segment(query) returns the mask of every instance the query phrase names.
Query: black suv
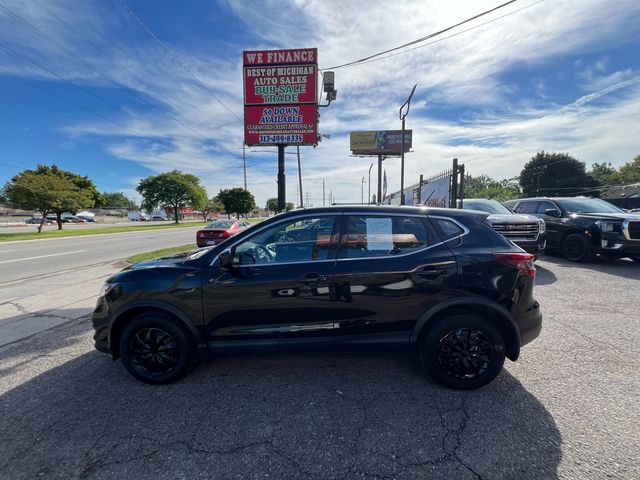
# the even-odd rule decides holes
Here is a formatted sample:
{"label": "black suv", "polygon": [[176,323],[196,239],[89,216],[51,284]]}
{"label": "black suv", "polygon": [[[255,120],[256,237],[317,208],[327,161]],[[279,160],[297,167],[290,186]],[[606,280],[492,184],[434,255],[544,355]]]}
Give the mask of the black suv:
{"label": "black suv", "polygon": [[187,374],[197,361],[222,350],[247,348],[255,351],[275,347],[324,347],[349,348],[368,347],[417,349],[426,369],[435,380],[449,387],[468,389],[488,384],[501,371],[505,358],[517,360],[522,346],[536,338],[541,330],[542,314],[533,294],[535,271],[533,258],[487,226],[485,213],[421,207],[356,206],[307,209],[282,214],[254,226],[216,246],[179,256],[131,266],[107,280],[92,316],[96,349],[121,359],[128,372],[144,382],[159,384],[171,382]]}
{"label": "black suv", "polygon": [[595,253],[611,258],[629,257],[635,261],[640,261],[640,215],[627,213],[606,201],[600,199],[580,197],[561,197],[559,198],[531,198],[519,200],[513,208],[514,212],[539,216],[546,221],[548,248],[557,250],[567,259],[573,261],[588,261]]}

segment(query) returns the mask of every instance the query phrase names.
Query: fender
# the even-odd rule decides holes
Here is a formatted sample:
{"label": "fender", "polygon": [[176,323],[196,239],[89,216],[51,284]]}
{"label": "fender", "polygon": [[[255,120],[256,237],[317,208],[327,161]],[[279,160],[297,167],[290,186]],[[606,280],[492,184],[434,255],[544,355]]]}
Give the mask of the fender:
{"label": "fender", "polygon": [[174,316],[188,330],[195,342],[199,358],[204,358],[208,357],[208,348],[201,335],[189,317],[184,312],[172,305],[164,301],[148,299],[149,300],[138,300],[129,302],[115,312],[109,326],[108,343],[109,349],[113,354],[115,360],[119,356],[119,351],[116,356],[117,348],[112,348],[111,335],[114,327],[120,319],[133,309],[145,308],[150,308],[164,311]]}
{"label": "fender", "polygon": [[503,319],[505,320],[513,340],[510,345],[507,343],[507,356],[514,361],[518,358],[521,346],[521,336],[520,331],[515,320],[510,312],[502,306],[492,301],[482,297],[457,297],[439,303],[423,314],[417,322],[412,331],[410,339],[410,346],[416,346],[421,330],[441,312],[447,309],[458,307],[479,307],[493,311]]}

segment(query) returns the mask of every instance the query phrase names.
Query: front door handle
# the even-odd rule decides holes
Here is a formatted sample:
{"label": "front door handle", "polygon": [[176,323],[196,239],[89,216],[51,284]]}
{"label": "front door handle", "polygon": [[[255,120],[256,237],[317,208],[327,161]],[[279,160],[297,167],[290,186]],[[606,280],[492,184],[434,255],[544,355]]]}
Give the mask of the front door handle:
{"label": "front door handle", "polygon": [[322,282],[327,282],[329,279],[329,277],[325,275],[320,275],[316,273],[310,273],[305,277],[297,281],[301,283],[311,286],[315,286]]}

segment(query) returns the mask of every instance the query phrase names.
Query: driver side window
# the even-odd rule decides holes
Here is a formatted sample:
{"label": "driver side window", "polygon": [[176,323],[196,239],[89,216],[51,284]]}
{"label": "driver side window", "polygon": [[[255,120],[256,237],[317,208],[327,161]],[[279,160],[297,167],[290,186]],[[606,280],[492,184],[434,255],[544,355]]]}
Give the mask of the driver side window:
{"label": "driver side window", "polygon": [[237,265],[304,262],[328,259],[330,249],[336,246],[337,240],[336,225],[338,216],[319,216],[300,219],[292,219],[288,222],[281,222],[257,233],[236,246],[234,250],[233,263]]}

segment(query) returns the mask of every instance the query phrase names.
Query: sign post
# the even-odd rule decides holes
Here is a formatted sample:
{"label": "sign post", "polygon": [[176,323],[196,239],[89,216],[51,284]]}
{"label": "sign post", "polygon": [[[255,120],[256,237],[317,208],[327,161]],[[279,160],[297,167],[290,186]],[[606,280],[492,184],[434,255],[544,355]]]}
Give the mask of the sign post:
{"label": "sign post", "polygon": [[300,146],[305,145],[316,146],[318,142],[317,61],[317,48],[311,48],[286,50],[243,51],[244,102],[244,144],[251,146],[278,146],[278,210],[284,211],[286,203],[285,172],[285,146],[290,145]]}

